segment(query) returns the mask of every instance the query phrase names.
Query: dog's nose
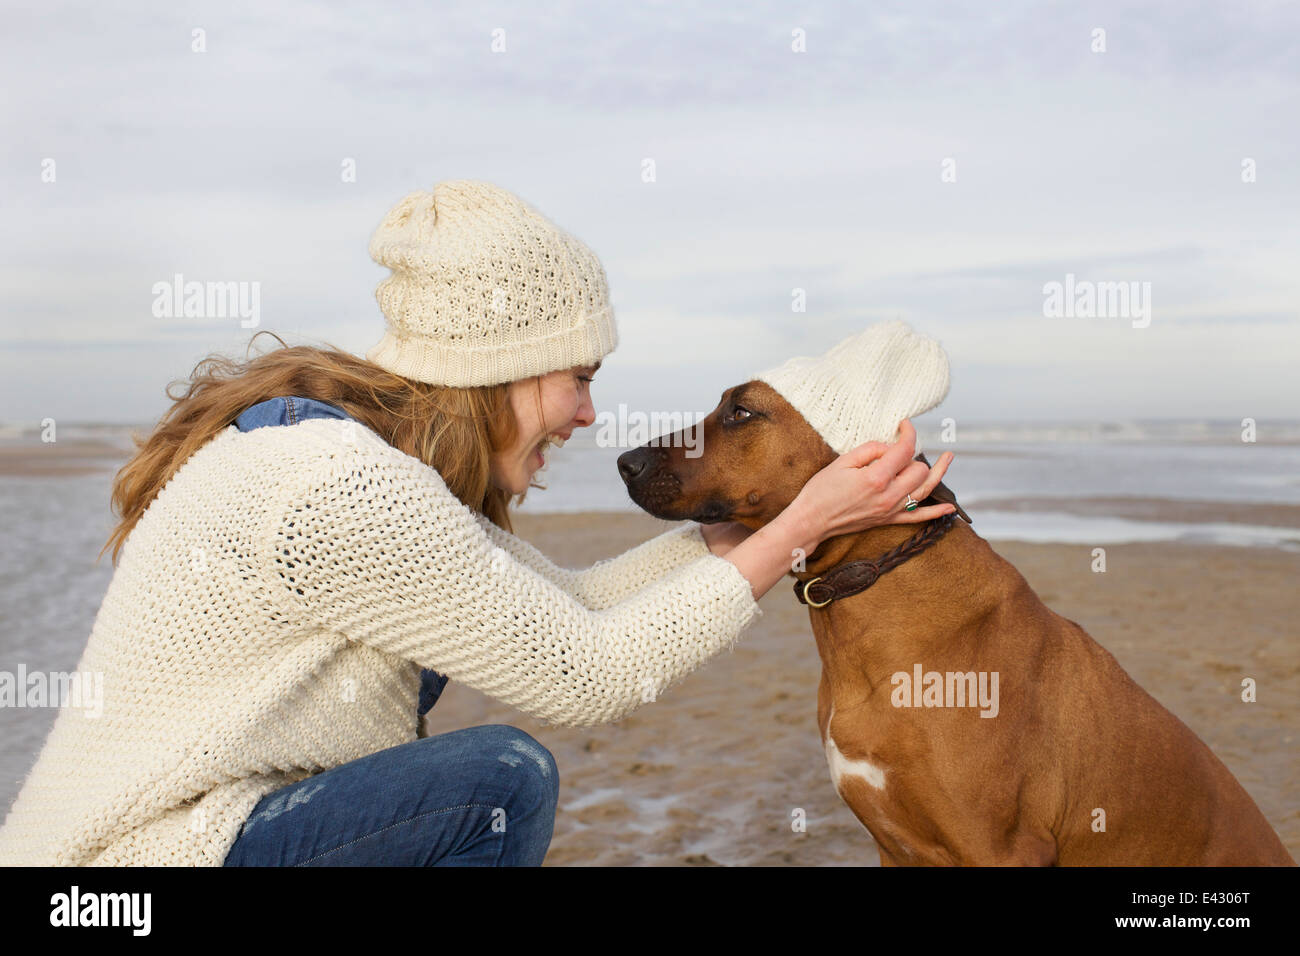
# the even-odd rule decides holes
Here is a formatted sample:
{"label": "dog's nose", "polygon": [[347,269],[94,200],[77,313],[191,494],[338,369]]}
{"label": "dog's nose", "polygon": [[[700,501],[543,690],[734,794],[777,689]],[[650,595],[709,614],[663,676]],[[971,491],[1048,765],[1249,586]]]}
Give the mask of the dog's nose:
{"label": "dog's nose", "polygon": [[649,450],[644,448],[637,448],[624,453],[617,460],[618,470],[625,483],[630,483],[643,473],[648,463],[650,455]]}

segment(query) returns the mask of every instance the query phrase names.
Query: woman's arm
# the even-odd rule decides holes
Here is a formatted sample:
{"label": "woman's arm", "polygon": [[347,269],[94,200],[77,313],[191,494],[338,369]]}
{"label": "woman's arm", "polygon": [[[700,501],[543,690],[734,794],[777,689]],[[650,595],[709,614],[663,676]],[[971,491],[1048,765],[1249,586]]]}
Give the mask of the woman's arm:
{"label": "woman's arm", "polygon": [[705,553],[605,610],[593,610],[517,558],[515,541],[495,545],[470,511],[447,489],[437,471],[395,450],[371,433],[358,429],[352,444],[339,441],[328,421],[294,436],[303,447],[284,450],[298,456],[296,487],[285,488],[287,508],[264,527],[261,570],[286,628],[319,627],[437,671],[541,719],[564,725],[588,725],[621,719],[727,646],[760,614],[748,581],[731,562]]}
{"label": "woman's arm", "polygon": [[[285,489],[287,507],[264,530],[261,573],[288,627],[317,626],[437,671],[546,721],[576,726],[615,721],[641,706],[734,641],[761,613],[755,601],[788,571],[792,547],[812,550],[823,536],[864,522],[879,523],[872,510],[884,510],[878,493],[862,504],[861,487],[890,486],[881,469],[865,479],[851,452],[818,474],[790,508],[721,558],[709,553],[674,570],[611,607],[597,612],[519,560],[513,535],[504,547],[493,543],[472,512],[449,491],[437,471],[397,451],[369,431],[358,431],[352,443],[339,441],[331,421],[296,430],[298,488]],[[859,495],[850,503],[828,501],[848,493]]]}
{"label": "woman's arm", "polygon": [[572,594],[589,609],[602,610],[610,607],[673,570],[710,553],[699,525],[693,522],[670,529],[620,555],[600,561],[586,569],[569,569],[558,566],[532,544],[505,531],[484,516],[478,514],[476,519],[494,545],[510,548],[519,561]]}

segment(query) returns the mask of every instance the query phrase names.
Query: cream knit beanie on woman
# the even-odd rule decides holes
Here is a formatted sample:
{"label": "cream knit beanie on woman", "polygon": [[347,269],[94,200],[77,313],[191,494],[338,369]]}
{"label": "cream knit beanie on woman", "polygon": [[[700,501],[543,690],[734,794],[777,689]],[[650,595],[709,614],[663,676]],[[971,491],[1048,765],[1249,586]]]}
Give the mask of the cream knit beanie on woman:
{"label": "cream knit beanie on woman", "polygon": [[393,271],[375,290],[387,327],[382,339],[365,354],[368,360],[392,372],[422,382],[450,386],[492,385],[598,362],[618,345],[604,268],[591,250],[507,190],[483,181],[456,180],[437,183],[432,192],[418,191],[407,195],[389,212],[370,240],[371,258]]}
{"label": "cream knit beanie on woman", "polygon": [[[936,340],[921,336],[900,320],[878,323],[841,342],[819,357],[794,357],[779,367],[751,376],[772,386],[806,419],[838,455],[869,441],[892,442],[898,439],[898,423],[930,410],[943,401],[949,391],[949,365],[946,353]],[[914,452],[922,452],[918,434]]]}

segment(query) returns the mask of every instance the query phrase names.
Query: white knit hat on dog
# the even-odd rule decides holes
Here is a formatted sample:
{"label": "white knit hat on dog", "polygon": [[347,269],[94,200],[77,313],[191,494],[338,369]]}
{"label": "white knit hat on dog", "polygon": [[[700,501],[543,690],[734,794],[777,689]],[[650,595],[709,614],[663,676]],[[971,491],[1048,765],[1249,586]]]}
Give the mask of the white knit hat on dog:
{"label": "white knit hat on dog", "polygon": [[[876,324],[834,346],[821,357],[794,357],[778,367],[751,377],[771,384],[809,423],[838,455],[869,441],[892,442],[898,439],[898,423],[930,410],[943,401],[949,391],[949,368],[947,355],[936,340],[919,335],[899,319]],[[921,453],[919,434],[914,451]]]}
{"label": "white knit hat on dog", "polygon": [[422,382],[451,386],[493,385],[598,362],[617,346],[617,333],[604,270],[594,252],[507,190],[483,181],[455,180],[438,183],[431,192],[415,191],[391,209],[370,240],[371,258],[393,272],[378,285],[376,296],[387,323],[383,338],[365,354],[368,360],[392,372]]}

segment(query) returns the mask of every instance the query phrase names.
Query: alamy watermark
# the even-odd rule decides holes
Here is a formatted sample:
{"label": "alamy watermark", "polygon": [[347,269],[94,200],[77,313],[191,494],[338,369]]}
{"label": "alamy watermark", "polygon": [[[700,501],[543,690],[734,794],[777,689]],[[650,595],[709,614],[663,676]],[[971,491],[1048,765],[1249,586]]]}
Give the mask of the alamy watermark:
{"label": "alamy watermark", "polygon": [[186,281],[181,273],[176,273],[170,281],[158,281],[152,287],[153,300],[152,313],[156,318],[240,318],[242,328],[254,328],[260,324],[260,283],[256,281]]}
{"label": "alamy watermark", "polygon": [[703,436],[702,419],[706,417],[697,412],[628,411],[627,403],[618,403],[617,412],[602,412],[597,414],[595,441],[599,447],[633,448],[650,443],[660,447],[685,447],[685,457],[694,458],[703,454]]}
{"label": "alamy watermark", "polygon": [[151,892],[84,892],[74,883],[68,892],[55,893],[50,899],[51,908],[49,922],[52,927],[116,927],[131,928],[133,936],[148,936],[151,931]]}
{"label": "alamy watermark", "polygon": [[999,711],[999,672],[976,671],[962,672],[923,672],[922,664],[916,663],[911,674],[905,671],[895,672],[891,677],[892,691],[891,702],[894,707],[979,707],[981,718],[995,718]]}
{"label": "alamy watermark", "polygon": [[102,672],[30,672],[20,663],[16,672],[0,671],[0,707],[29,708],[54,707],[72,707],[83,711],[86,717],[97,718],[103,714],[103,694],[104,676]]}
{"label": "alamy watermark", "polygon": [[1104,281],[1076,280],[1074,273],[1067,273],[1064,282],[1052,281],[1045,283],[1042,290],[1044,296],[1043,315],[1048,318],[1131,318],[1133,328],[1147,328],[1151,319],[1151,283],[1147,281]]}

